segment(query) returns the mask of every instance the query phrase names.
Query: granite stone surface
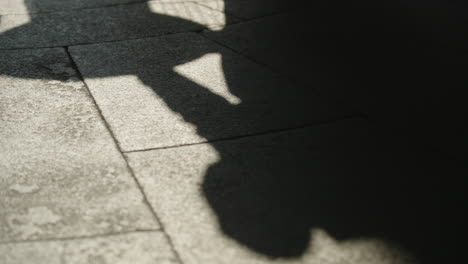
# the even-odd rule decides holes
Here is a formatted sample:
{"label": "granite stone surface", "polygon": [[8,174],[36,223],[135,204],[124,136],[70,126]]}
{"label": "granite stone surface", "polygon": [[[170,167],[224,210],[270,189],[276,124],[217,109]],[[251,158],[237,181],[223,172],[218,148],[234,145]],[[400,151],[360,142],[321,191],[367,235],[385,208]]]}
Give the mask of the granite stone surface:
{"label": "granite stone surface", "polygon": [[78,79],[76,71],[72,67],[64,49],[57,48],[0,52],[0,141],[0,238],[1,242],[94,235],[123,231],[160,228],[149,209],[144,203],[142,195],[132,177],[120,152],[98,113],[82,82]]}
{"label": "granite stone surface", "polygon": [[25,264],[30,263],[65,264],[91,263],[108,264],[132,264],[136,262],[143,264],[174,264],[179,263],[174,256],[166,239],[161,232],[150,232],[142,233],[138,232],[136,233],[131,233],[94,238],[81,238],[65,240],[53,240],[49,241],[0,244],[0,263],[5,264]]}

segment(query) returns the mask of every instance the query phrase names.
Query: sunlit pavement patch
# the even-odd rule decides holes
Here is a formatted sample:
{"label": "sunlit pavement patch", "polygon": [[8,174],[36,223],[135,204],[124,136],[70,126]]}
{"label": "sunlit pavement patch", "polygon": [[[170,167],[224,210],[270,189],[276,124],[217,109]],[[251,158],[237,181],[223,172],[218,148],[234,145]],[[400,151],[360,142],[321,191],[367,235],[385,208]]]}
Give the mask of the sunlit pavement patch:
{"label": "sunlit pavement patch", "polygon": [[65,50],[59,48],[0,52],[0,99],[0,194],[0,241],[4,242],[94,235],[142,229],[155,229],[159,228],[130,174],[122,157],[102,121],[83,84],[72,67]]}
{"label": "sunlit pavement patch", "polygon": [[174,256],[164,235],[162,232],[149,232],[143,233],[138,232],[125,234],[94,238],[79,238],[64,240],[0,244],[0,263],[5,264],[41,263],[54,264],[102,263],[123,264],[139,263],[144,264],[174,264],[179,263]]}

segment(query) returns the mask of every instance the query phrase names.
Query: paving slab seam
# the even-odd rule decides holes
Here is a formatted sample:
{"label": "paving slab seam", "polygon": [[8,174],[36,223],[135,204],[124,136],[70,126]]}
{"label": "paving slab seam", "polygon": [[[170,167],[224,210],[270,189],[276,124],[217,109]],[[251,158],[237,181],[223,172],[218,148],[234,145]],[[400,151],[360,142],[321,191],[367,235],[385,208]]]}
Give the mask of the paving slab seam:
{"label": "paving slab seam", "polygon": [[31,47],[9,48],[0,48],[0,51],[4,51],[25,50],[43,49],[60,48],[65,48],[79,46],[96,45],[101,44],[112,43],[129,41],[136,40],[142,40],[162,37],[188,33],[200,33],[204,31],[205,29],[201,28],[203,29],[199,29],[177,32],[173,32],[165,34],[159,35],[152,35],[143,37],[112,40],[105,41],[91,42],[86,42],[73,44],[65,46],[61,45],[53,46],[43,46],[37,47],[39,46]]}
{"label": "paving slab seam", "polygon": [[[243,54],[236,50],[224,44],[213,39],[209,38],[203,34],[201,34],[207,30],[203,30],[201,33],[196,32],[196,33],[207,39],[212,42],[225,48],[252,62],[264,67],[273,73],[284,79],[289,81],[295,85],[303,85],[300,80],[298,80],[286,74],[282,73],[266,64],[259,61],[245,54]],[[311,93],[319,97],[326,96],[320,89],[311,89]],[[368,115],[360,111],[359,111],[354,114],[364,119],[368,119]],[[333,99],[335,103],[345,106],[348,104],[346,101]],[[256,19],[245,21],[238,23],[228,24],[233,25],[242,23],[249,22]],[[280,15],[289,14],[287,13],[277,14]]]}
{"label": "paving slab seam", "polygon": [[[206,28],[201,28],[203,29],[198,29],[176,32],[167,33],[167,34],[150,35],[142,37],[131,38],[112,40],[92,42],[88,42],[76,43],[68,45],[66,47],[82,46],[99,44],[120,42],[136,40],[144,39],[148,39],[179,34],[190,33],[200,33],[207,30]],[[284,12],[282,13],[278,13],[267,15],[246,20],[242,20],[241,18],[234,17],[239,20],[241,21],[229,23],[226,27],[239,24],[245,23],[272,16],[288,14],[290,12]],[[0,51],[37,49],[54,48],[64,48],[65,46],[61,45],[55,46],[37,46],[31,47],[9,48],[0,48]],[[192,1],[182,1],[173,3],[191,3],[208,8],[208,7]],[[234,51],[234,50],[222,44],[210,39],[210,40],[222,46]],[[228,14],[228,13],[217,10],[210,7],[210,10],[216,11],[221,13]],[[270,69],[267,65],[260,64],[260,63],[255,61],[256,63],[261,65]],[[235,52],[253,61],[253,59],[249,58],[242,54]],[[144,1],[147,2],[159,2],[157,1]],[[3,16],[7,15],[0,15],[0,19]],[[59,12],[65,12],[64,10]],[[142,2],[138,2],[141,4]]]}
{"label": "paving slab seam", "polygon": [[366,116],[356,115],[351,115],[345,116],[339,118],[326,120],[298,126],[285,128],[274,129],[265,131],[261,131],[256,133],[247,134],[216,139],[193,143],[182,144],[160,147],[141,149],[136,150],[122,151],[126,154],[129,153],[133,153],[149,151],[165,149],[169,149],[189,146],[207,144],[219,142],[236,140],[246,138],[281,133],[298,130],[319,126],[328,125],[343,121],[355,119],[367,120]]}
{"label": "paving slab seam", "polygon": [[[241,53],[238,51],[224,44],[213,39],[211,39],[207,37],[203,34],[196,32],[197,33],[203,37],[214,43],[230,50],[231,51],[256,64],[266,68],[273,73],[277,75],[281,78],[282,78],[291,82],[295,85],[301,85],[300,81],[293,78],[293,77],[289,76],[286,74],[282,73],[266,64],[259,61],[251,57]],[[315,95],[320,97],[324,96],[320,89],[312,89],[311,92]],[[356,113],[356,115],[366,119],[368,118],[366,114],[359,112],[360,113]],[[334,101],[342,105],[346,105],[346,101],[338,101]],[[246,21],[244,22],[248,22],[250,21]],[[229,24],[232,25],[234,24]]]}
{"label": "paving slab seam", "polygon": [[[205,28],[197,29],[177,32],[173,32],[165,34],[152,35],[141,37],[131,38],[112,40],[92,42],[88,42],[76,43],[65,46],[61,45],[51,46],[36,46],[30,47],[8,48],[0,48],[0,51],[27,50],[39,49],[54,48],[62,48],[67,47],[82,46],[100,44],[121,42],[144,39],[148,39],[161,37],[174,35],[188,33],[201,33],[208,30]],[[268,66],[256,61],[251,58],[239,53],[231,48],[213,40],[206,37],[201,34],[204,37],[215,43],[239,54],[248,59],[273,71],[278,74],[279,74]],[[283,13],[273,14],[255,18],[247,20],[242,20],[237,22],[233,22],[225,26],[235,25],[250,22],[259,19],[271,16],[288,14],[288,11]],[[191,3],[208,8],[208,7],[192,1],[184,2],[185,3]],[[211,10],[216,11],[222,13],[221,11],[210,8]],[[0,15],[0,19],[4,15]],[[240,18],[235,17],[239,20]]]}
{"label": "paving slab seam", "polygon": [[171,249],[177,260],[180,264],[183,264],[183,262],[173,243],[171,238],[167,232],[166,231],[162,221],[153,208],[150,203],[144,191],[142,184],[137,179],[133,170],[130,166],[127,158],[119,147],[120,152],[121,152],[126,164],[126,165],[130,172],[138,188],[142,194],[144,198],[144,202],[149,208],[153,215],[155,219],[158,223],[160,227],[161,231],[164,235]]}
{"label": "paving slab seam", "polygon": [[[289,78],[286,74],[280,72],[266,64],[258,61],[253,58],[242,53],[224,44],[213,39],[211,39],[202,34],[204,32],[208,32],[206,29],[201,31],[203,32],[194,32],[196,33],[208,40],[231,51],[256,64],[266,68],[273,73],[277,75],[282,78],[284,78],[290,81],[294,81]],[[229,25],[233,25],[235,24],[231,24]]]}
{"label": "paving slab seam", "polygon": [[110,4],[99,6],[93,6],[77,8],[73,8],[64,10],[46,11],[33,12],[15,13],[9,13],[0,15],[0,17],[5,16],[24,15],[28,14],[33,15],[45,14],[62,13],[69,13],[78,11],[83,10],[88,10],[113,7],[122,6],[126,6],[145,3],[152,2],[159,2],[168,4],[194,2],[192,1],[185,1],[183,0],[171,2],[166,2],[158,0],[141,0],[139,1],[130,1],[123,3]]}
{"label": "paving slab seam", "polygon": [[130,234],[147,233],[153,233],[162,232],[164,231],[160,228],[156,228],[158,229],[140,229],[128,231],[123,231],[107,233],[79,236],[64,237],[52,238],[31,239],[23,240],[18,240],[4,241],[0,242],[0,245],[17,244],[29,243],[40,242],[44,242],[65,241],[69,241],[86,239],[103,238]]}
{"label": "paving slab seam", "polygon": [[114,134],[110,127],[110,126],[103,115],[101,110],[84,79],[68,48],[69,47],[63,47],[66,52],[68,57],[80,80],[83,84],[92,102],[95,106],[99,115],[110,134],[115,143],[116,147],[121,154],[125,162],[125,166],[126,166],[137,187],[141,193],[143,197],[143,202],[148,208],[152,214],[155,220],[160,226],[160,230],[164,235],[174,255],[179,263],[184,264],[179,254],[176,250],[171,238],[165,230],[165,228],[161,220],[151,205],[144,191],[143,187],[136,177],[134,171],[130,166],[127,158],[124,154],[117,139]]}
{"label": "paving slab seam", "polygon": [[[213,39],[208,38],[203,34],[198,34],[209,40],[232,51],[241,56],[257,64],[266,68],[272,72],[279,75],[280,77],[292,82],[297,85],[299,81],[286,75],[281,73],[267,65],[258,61],[251,57],[241,53],[236,50]],[[431,147],[429,151],[436,153],[444,158],[458,163],[464,167],[468,168],[468,164],[465,159],[461,159],[442,150],[435,147]],[[351,117],[358,117],[366,120],[370,123],[377,125],[378,121],[370,117],[366,114],[362,112],[359,112]],[[224,140],[222,139],[216,140],[203,142],[191,144],[179,145],[182,146],[200,144],[219,141]],[[315,95],[320,96],[325,96],[317,89],[313,89],[312,91]],[[346,101],[338,100],[337,103],[344,105],[348,104]],[[231,25],[249,22],[256,19],[254,19],[237,23],[229,24]],[[179,146],[170,146],[168,147],[155,148],[153,149],[173,148]],[[415,143],[420,147],[429,147],[420,143]],[[141,150],[137,150],[135,151],[128,151],[131,152],[137,152]],[[250,136],[255,136],[254,134]],[[231,138],[226,138],[227,140]],[[249,135],[244,136],[248,137]],[[307,127],[308,125],[304,126]]]}

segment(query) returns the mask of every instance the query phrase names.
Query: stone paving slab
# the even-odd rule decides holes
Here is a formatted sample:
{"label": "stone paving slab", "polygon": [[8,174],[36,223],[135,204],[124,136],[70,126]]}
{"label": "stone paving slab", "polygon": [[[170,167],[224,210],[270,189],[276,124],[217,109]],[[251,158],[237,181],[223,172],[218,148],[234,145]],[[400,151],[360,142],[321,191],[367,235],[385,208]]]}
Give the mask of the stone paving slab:
{"label": "stone paving slab", "polygon": [[267,69],[248,60],[194,33],[185,33],[164,37],[104,44],[71,47],[71,53],[104,115],[124,151],[188,144],[295,126],[332,119],[344,115],[345,111],[333,104],[311,94],[310,89],[296,86],[289,81],[278,77]]}
{"label": "stone paving slab", "polygon": [[172,264],[179,263],[174,256],[169,245],[162,232],[150,232],[146,233],[132,233],[102,237],[49,241],[0,244],[0,263],[5,264],[24,264],[35,263],[39,264],[43,263],[52,264],[99,263],[126,264],[132,264],[136,261],[140,264]]}
{"label": "stone paving slab", "polygon": [[[378,164],[370,162],[368,156],[383,156],[376,152],[369,154],[366,150],[375,146],[367,141],[369,131],[365,122],[356,119],[329,125],[221,142],[130,153],[126,154],[152,206],[158,213],[181,258],[186,264],[201,263],[359,263],[390,263],[399,264],[415,262],[405,251],[378,236],[364,235],[363,228],[373,225],[383,219],[390,219],[391,209],[381,205],[374,206],[373,201],[385,202],[372,194],[377,186],[376,181],[386,184],[389,178],[375,176],[391,168],[378,166],[389,163],[384,159]],[[361,230],[354,236],[344,236],[339,230],[344,229]],[[389,212],[382,215],[379,211],[382,207]],[[369,162],[375,170],[366,171]],[[362,215],[368,210],[370,215]]]}
{"label": "stone paving slab", "polygon": [[291,18],[289,14],[281,14],[228,26],[221,32],[204,32],[205,36],[218,42],[242,54],[271,67],[277,70],[287,70],[292,66],[284,60],[289,58],[287,50],[278,50],[282,47],[278,45],[282,43],[281,39],[288,35],[288,26],[287,22]]}
{"label": "stone paving slab", "polygon": [[92,0],[2,0],[0,4],[0,15],[9,14],[20,14],[31,13],[52,12],[79,9],[122,4],[134,3],[141,2],[145,2],[145,0],[98,0],[100,1]]}
{"label": "stone paving slab", "polygon": [[7,15],[1,16],[0,25],[0,49],[39,47],[51,47],[64,46],[87,43],[91,43],[156,36],[179,32],[200,30],[205,28],[222,26],[226,23],[225,15],[221,12],[193,3],[164,3],[156,1],[152,2],[81,10],[66,12],[60,12],[32,15]]}
{"label": "stone paving slab", "polygon": [[[324,48],[319,46],[320,40],[317,34],[310,35],[313,21],[306,21],[304,26],[298,21],[303,14],[288,13],[275,15],[240,23],[229,25],[220,32],[213,32],[205,31],[203,35],[221,44],[230,48],[243,55],[269,67],[282,74],[299,81],[310,84],[316,89],[326,89],[326,83],[321,82],[323,78],[320,66],[320,50]],[[306,27],[310,29],[305,30],[301,27]]]}
{"label": "stone paving slab", "polygon": [[389,8],[389,15],[378,15],[380,11],[370,12],[359,3],[350,10],[319,7],[307,9],[291,14],[277,15],[251,21],[230,25],[220,32],[205,32],[205,36],[277,71],[316,88],[321,95],[341,102],[354,112],[360,112],[389,129],[412,138],[413,143],[440,150],[463,161],[467,156],[466,124],[462,121],[467,114],[461,94],[466,84],[462,66],[466,60],[464,56],[467,45],[460,39],[462,20],[457,19],[462,13],[463,7],[445,6],[440,1],[441,9],[426,9],[421,1],[412,8]]}
{"label": "stone paving slab", "polygon": [[45,49],[9,51],[0,52],[0,167],[0,241],[18,241],[34,239],[55,238],[101,234],[112,232],[159,228],[129,172],[125,162],[86,91],[84,86],[71,66],[64,49]]}

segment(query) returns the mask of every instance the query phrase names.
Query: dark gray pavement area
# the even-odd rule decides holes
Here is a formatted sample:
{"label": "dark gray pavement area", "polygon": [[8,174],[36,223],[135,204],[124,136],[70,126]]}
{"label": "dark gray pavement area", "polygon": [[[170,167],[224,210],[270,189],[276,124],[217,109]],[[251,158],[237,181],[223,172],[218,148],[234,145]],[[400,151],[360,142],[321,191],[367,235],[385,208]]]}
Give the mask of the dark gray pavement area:
{"label": "dark gray pavement area", "polygon": [[461,1],[418,1],[305,2],[253,0],[1,0],[0,5],[0,264],[37,263],[275,263],[348,264],[465,263],[464,179],[468,174],[467,109],[465,99],[468,38],[465,32],[467,5]]}

